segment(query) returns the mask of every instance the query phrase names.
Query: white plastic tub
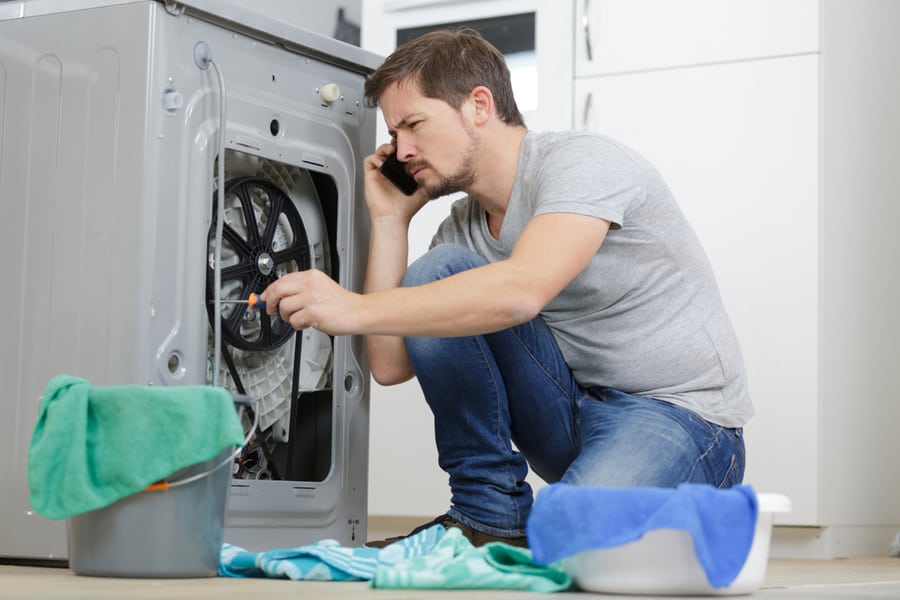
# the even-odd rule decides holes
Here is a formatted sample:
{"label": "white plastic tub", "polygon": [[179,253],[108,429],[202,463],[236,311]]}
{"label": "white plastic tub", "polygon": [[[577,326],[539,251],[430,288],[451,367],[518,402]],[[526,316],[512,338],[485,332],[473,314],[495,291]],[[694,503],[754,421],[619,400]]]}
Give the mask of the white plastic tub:
{"label": "white plastic tub", "polygon": [[696,558],[691,535],[685,531],[668,529],[648,532],[641,539],[617,547],[585,551],[563,560],[563,567],[573,578],[577,586],[586,591],[617,594],[676,595],[732,595],[749,594],[759,589],[765,579],[774,513],[791,511],[791,503],[787,497],[779,494],[758,494],[759,514],[750,551],[742,570],[731,584],[723,588],[714,588],[709,584],[703,569]]}

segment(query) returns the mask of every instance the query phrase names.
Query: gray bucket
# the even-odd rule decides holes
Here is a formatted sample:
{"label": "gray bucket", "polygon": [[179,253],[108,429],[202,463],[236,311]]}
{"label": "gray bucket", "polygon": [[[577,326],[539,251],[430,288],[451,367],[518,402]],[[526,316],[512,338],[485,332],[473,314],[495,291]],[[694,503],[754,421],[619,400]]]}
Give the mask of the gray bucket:
{"label": "gray bucket", "polygon": [[231,479],[233,448],[228,447],[212,460],[197,464],[172,474],[169,479],[174,482],[196,479],[167,489],[147,490],[126,497],[109,506],[70,517],[67,521],[69,560],[70,567],[77,575],[146,578],[178,578],[211,577],[217,574],[222,543],[226,502]]}

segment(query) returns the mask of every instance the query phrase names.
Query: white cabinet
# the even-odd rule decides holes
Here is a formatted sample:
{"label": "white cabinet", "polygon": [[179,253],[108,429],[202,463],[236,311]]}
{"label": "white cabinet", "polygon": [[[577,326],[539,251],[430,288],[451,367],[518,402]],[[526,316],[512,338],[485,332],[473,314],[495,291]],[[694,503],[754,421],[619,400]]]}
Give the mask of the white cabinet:
{"label": "white cabinet", "polygon": [[[790,2],[666,0],[590,0],[576,3],[575,40],[574,126],[606,133],[636,148],[660,169],[707,249],[744,351],[757,416],[747,425],[748,465],[745,481],[762,491],[782,492],[793,500],[794,512],[781,517],[776,532],[775,554],[820,557],[884,553],[900,522],[900,481],[883,466],[900,452],[900,368],[900,270],[895,267],[900,247],[890,225],[900,218],[899,142],[900,120],[900,47],[888,24],[900,21],[900,5],[884,0],[851,3],[834,0]],[[587,56],[586,33],[590,36],[591,60]]]}
{"label": "white cabinet", "polygon": [[[792,14],[783,14],[757,2],[592,0],[585,3],[576,28],[575,125],[612,136],[638,150],[661,171],[708,252],[745,355],[757,416],[746,429],[748,452],[747,482],[789,495],[795,504],[789,522],[808,525],[817,523],[816,471],[808,467],[817,458],[818,346],[818,226],[819,70],[817,2],[791,2]],[[779,22],[776,36],[765,36],[761,21]],[[772,453],[766,449],[783,441],[790,443],[791,451]],[[592,38],[592,61],[582,45],[586,30]],[[805,40],[804,53],[793,53],[801,47],[797,40]]]}
{"label": "white cabinet", "polygon": [[[587,106],[587,126],[625,142],[645,155],[662,173],[707,250],[719,281],[721,292],[744,350],[757,415],[746,429],[749,458],[746,481],[789,495],[795,503],[791,521],[811,525],[816,520],[815,472],[807,467],[816,455],[817,420],[790,416],[815,415],[817,402],[818,276],[818,54],[810,54],[775,60],[747,61],[577,80],[574,95],[577,107]],[[765,446],[788,443],[791,451],[770,457]]]}
{"label": "white cabinet", "polygon": [[818,31],[817,24],[818,4],[817,0],[707,0],[575,0],[577,11],[575,31],[575,68],[577,77],[741,60],[809,52],[818,50]]}

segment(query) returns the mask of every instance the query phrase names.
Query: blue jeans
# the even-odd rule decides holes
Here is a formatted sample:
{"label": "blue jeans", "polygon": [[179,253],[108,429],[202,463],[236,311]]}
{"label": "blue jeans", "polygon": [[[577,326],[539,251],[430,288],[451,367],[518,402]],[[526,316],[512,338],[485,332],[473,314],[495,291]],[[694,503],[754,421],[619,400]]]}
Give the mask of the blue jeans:
{"label": "blue jeans", "polygon": [[[523,536],[532,501],[532,489],[525,479],[529,465],[544,481],[586,485],[622,487],[639,486],[673,487],[682,482],[708,483],[721,488],[741,483],[744,467],[744,446],[741,430],[721,427],[673,404],[608,388],[582,389],[575,381],[547,325],[540,317],[509,329],[485,335],[450,338],[409,337],[405,340],[410,359],[433,415],[440,468],[448,473],[451,491],[451,517],[482,532],[503,537]],[[486,263],[483,258],[460,245],[440,244],[410,266],[402,285],[422,285]]]}

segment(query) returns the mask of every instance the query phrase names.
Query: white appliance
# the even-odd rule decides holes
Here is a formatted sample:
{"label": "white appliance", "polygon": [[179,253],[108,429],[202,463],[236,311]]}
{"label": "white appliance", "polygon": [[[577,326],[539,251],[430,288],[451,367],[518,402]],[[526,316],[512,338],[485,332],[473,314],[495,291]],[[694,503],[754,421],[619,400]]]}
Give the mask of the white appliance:
{"label": "white appliance", "polygon": [[[25,461],[43,387],[54,374],[68,373],[101,385],[141,384],[170,386],[210,383],[217,363],[222,384],[257,397],[261,431],[236,464],[226,520],[226,541],[252,550],[288,547],[330,537],[350,546],[364,542],[366,533],[369,374],[361,337],[332,337],[311,329],[297,334],[281,321],[244,308],[212,302],[217,293],[224,299],[246,298],[283,273],[316,266],[349,289],[362,289],[368,240],[368,216],[363,200],[362,157],[374,149],[376,112],[363,106],[363,82],[382,59],[358,48],[298,28],[246,4],[214,0],[26,0],[0,3],[0,270],[8,288],[0,300],[8,324],[0,347],[2,480],[0,488],[0,558],[56,560],[66,558],[65,526],[31,513]],[[220,186],[224,186],[222,242],[216,240]],[[216,255],[220,255],[220,280],[215,274]]]}

